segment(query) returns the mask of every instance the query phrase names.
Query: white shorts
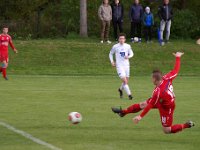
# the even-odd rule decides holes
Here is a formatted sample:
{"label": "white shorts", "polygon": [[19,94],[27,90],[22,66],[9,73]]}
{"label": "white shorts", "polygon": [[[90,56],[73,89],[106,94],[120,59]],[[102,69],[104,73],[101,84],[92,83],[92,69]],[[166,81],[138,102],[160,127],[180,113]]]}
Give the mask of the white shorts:
{"label": "white shorts", "polygon": [[119,77],[122,78],[128,77],[129,79],[130,75],[130,66],[119,66],[121,67],[116,67],[117,72]]}

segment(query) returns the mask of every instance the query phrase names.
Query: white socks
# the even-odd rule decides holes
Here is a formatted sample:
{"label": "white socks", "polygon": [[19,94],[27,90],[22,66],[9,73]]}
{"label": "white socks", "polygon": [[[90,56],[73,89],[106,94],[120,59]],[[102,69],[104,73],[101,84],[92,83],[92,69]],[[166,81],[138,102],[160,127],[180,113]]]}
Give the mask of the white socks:
{"label": "white socks", "polygon": [[120,87],[120,90],[123,90],[124,88],[124,83],[122,83]]}
{"label": "white socks", "polygon": [[131,95],[131,92],[129,87],[128,84],[126,84],[124,85],[123,83],[123,87],[127,94],[127,95]]}

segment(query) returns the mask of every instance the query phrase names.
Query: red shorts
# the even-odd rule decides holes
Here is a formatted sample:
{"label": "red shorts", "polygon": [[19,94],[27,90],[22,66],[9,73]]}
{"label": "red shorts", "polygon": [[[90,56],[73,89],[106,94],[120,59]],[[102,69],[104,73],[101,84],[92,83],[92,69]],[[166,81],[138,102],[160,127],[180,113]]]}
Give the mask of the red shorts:
{"label": "red shorts", "polygon": [[[166,106],[168,107],[162,105],[162,103],[158,103],[160,102],[156,103],[153,107],[154,109],[158,109],[159,110],[161,122],[163,127],[168,127],[172,126],[173,120],[173,116],[175,107],[175,103],[173,102],[170,106]],[[146,101],[148,105],[150,103],[151,99],[151,98]]]}
{"label": "red shorts", "polygon": [[160,115],[161,122],[163,127],[168,127],[172,126],[173,120],[173,116],[175,108],[175,104],[174,103],[168,107],[166,107],[166,108],[161,105],[158,107]]}
{"label": "red shorts", "polygon": [[0,51],[0,62],[6,61],[7,63],[8,61],[8,54],[9,53]]}

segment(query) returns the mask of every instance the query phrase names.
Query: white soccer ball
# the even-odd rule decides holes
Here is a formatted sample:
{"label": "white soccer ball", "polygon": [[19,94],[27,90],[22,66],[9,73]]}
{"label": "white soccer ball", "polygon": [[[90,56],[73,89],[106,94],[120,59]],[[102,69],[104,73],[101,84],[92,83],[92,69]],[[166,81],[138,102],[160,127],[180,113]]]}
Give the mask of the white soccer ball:
{"label": "white soccer ball", "polygon": [[80,113],[76,112],[71,112],[70,114],[69,112],[68,119],[72,124],[77,124],[81,122],[82,120],[82,115]]}
{"label": "white soccer ball", "polygon": [[134,42],[139,42],[139,38],[138,37],[134,37]]}

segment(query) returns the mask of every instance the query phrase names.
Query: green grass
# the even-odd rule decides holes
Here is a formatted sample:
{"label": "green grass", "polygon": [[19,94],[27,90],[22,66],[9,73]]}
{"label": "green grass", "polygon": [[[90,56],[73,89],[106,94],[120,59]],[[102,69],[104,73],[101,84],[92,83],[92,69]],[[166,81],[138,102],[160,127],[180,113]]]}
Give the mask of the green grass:
{"label": "green grass", "polygon": [[[109,61],[108,56],[110,50],[112,45],[102,44],[101,45],[97,39],[59,39],[53,40],[44,39],[40,40],[20,41],[14,41],[16,46],[20,53],[16,55],[10,52],[10,61],[9,74],[19,74],[26,75],[24,74],[35,75],[114,75],[117,73],[112,68]],[[200,64],[200,47],[194,43],[196,41],[183,41],[179,40],[177,41],[173,41],[161,48],[155,40],[153,44],[148,44],[144,43],[140,44],[131,44],[135,54],[135,56],[131,59],[132,75],[136,76],[145,75],[149,75],[152,69],[159,68],[165,72],[172,68],[174,61],[173,57],[170,53],[181,50],[185,52],[185,55],[182,60],[182,64],[185,66],[181,68],[180,75],[186,75],[199,76],[200,70],[199,68]]]}
{"label": "green grass", "polygon": [[[7,82],[0,78],[1,87],[0,90],[0,120],[10,124],[21,130],[25,131],[40,139],[50,143],[65,150],[86,150],[90,149],[99,150],[128,150],[132,149],[145,150],[195,150],[199,149],[200,137],[199,127],[200,117],[200,108],[199,110],[200,101],[199,96],[200,82],[199,77],[178,77],[174,83],[175,92],[177,97],[176,101],[177,107],[176,107],[174,123],[182,123],[189,119],[194,120],[197,124],[194,128],[185,130],[184,132],[173,135],[167,135],[163,134],[157,110],[152,110],[138,125],[134,125],[130,119],[137,114],[130,115],[124,118],[120,118],[112,113],[110,109],[111,106],[121,106],[125,107],[131,104],[144,100],[150,96],[153,88],[150,78],[146,76],[132,78],[130,83],[131,89],[134,91],[135,101],[122,100],[118,98],[118,94],[116,90],[120,83],[118,77],[106,76],[96,76],[91,77],[87,76],[23,76],[10,76],[10,80]],[[35,143],[0,126],[0,150],[45,150],[46,148]],[[67,114],[72,111],[79,111],[83,116],[83,121],[78,125],[71,125],[67,120]]]}
{"label": "green grass", "polygon": [[[155,41],[153,44],[132,44],[135,55],[131,60],[131,69],[132,77],[130,83],[131,88],[134,92],[135,100],[131,101],[119,99],[116,89],[119,87],[120,83],[115,70],[110,65],[108,54],[112,46],[104,44],[102,46],[97,39],[59,39],[55,40],[45,39],[41,40],[36,40],[24,41],[20,40],[14,41],[19,53],[16,55],[10,52],[10,64],[8,69],[9,81],[6,82],[0,77],[0,120],[12,125],[17,128],[27,132],[40,139],[50,143],[65,150],[86,150],[90,149],[99,150],[127,150],[131,149],[146,150],[197,150],[200,142],[199,121],[200,123],[200,111],[199,107],[200,103],[200,82],[199,78],[200,68],[200,55],[199,46],[193,41],[175,41],[161,48]],[[163,134],[158,112],[155,110],[151,111],[138,125],[134,125],[130,119],[135,115],[130,115],[124,118],[120,118],[111,112],[110,107],[115,106],[121,106],[125,107],[150,97],[152,92],[153,86],[149,75],[153,68],[159,68],[165,72],[173,68],[174,58],[171,53],[182,49],[186,53],[182,59],[181,73],[174,83],[175,92],[177,97],[176,101],[177,107],[176,107],[174,123],[182,123],[189,119],[193,120],[197,123],[196,127],[174,135],[167,135]],[[47,148],[37,144],[0,126],[0,150],[42,150]],[[83,116],[83,120],[81,124],[73,126],[67,120],[67,114],[72,111],[79,111]]]}

